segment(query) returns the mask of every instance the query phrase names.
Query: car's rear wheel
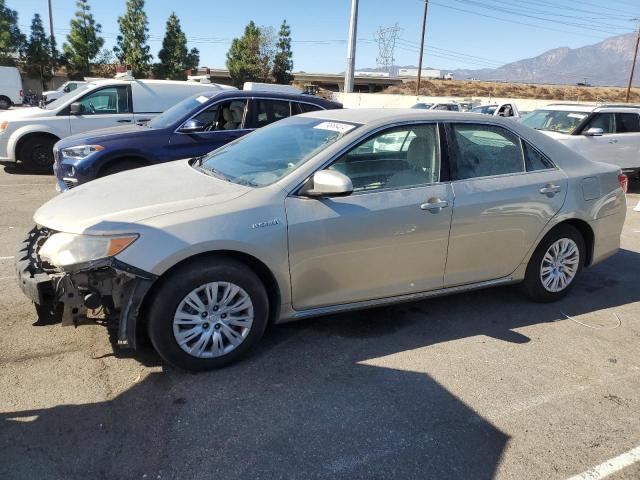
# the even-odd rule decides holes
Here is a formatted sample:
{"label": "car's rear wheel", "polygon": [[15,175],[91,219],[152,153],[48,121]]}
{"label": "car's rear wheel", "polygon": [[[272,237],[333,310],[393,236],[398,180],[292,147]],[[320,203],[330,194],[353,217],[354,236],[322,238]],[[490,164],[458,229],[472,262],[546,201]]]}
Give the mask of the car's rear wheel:
{"label": "car's rear wheel", "polygon": [[53,149],[56,139],[46,135],[33,135],[26,140],[26,144],[22,148],[20,158],[28,168],[38,172],[46,172],[50,171],[54,162]]}
{"label": "car's rear wheel", "polygon": [[542,302],[549,302],[557,300],[565,296],[574,286],[577,278],[580,274],[584,265],[585,255],[585,242],[580,232],[570,225],[564,224],[555,228],[546,235],[540,243],[531,258],[527,267],[523,288],[526,294],[535,301]]}
{"label": "car's rear wheel", "polygon": [[231,259],[215,258],[199,263],[189,263],[164,279],[155,294],[148,315],[149,336],[154,347],[163,359],[180,368],[196,371],[218,368],[241,358],[255,346],[263,335],[268,319],[268,299],[264,286],[257,275],[245,265]]}

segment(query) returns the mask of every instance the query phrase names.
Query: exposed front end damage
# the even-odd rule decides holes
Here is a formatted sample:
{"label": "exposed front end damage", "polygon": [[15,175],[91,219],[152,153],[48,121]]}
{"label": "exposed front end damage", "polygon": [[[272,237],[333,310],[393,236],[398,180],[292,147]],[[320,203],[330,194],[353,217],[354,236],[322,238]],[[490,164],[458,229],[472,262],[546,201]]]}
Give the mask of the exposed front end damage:
{"label": "exposed front end damage", "polygon": [[54,232],[44,228],[34,228],[23,243],[16,257],[16,267],[19,286],[22,290],[34,303],[40,319],[51,321],[61,321],[63,325],[78,325],[86,321],[88,310],[102,310],[108,323],[118,327],[118,344],[123,347],[136,348],[136,327],[144,297],[157,277],[154,275],[121,262],[115,258],[110,257],[67,267],[63,270],[48,264],[41,259],[38,253],[44,243]]}

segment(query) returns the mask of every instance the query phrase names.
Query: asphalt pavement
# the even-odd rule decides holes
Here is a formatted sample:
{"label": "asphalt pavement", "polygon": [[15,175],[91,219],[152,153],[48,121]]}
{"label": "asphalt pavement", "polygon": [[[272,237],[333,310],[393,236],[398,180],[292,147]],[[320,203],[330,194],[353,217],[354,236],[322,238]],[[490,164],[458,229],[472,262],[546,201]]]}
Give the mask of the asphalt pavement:
{"label": "asphalt pavement", "polygon": [[[147,344],[136,352],[119,350],[104,325],[92,324],[77,328],[38,324],[33,307],[16,286],[13,255],[32,224],[32,212],[56,193],[51,175],[30,175],[9,162],[0,162],[0,479],[212,479],[292,478],[363,479],[566,479],[629,452],[640,445],[640,213],[632,210],[640,200],[640,193],[628,194],[628,213],[619,254],[585,271],[574,291],[559,303],[541,305],[529,302],[514,285],[397,306],[321,318],[271,328],[255,354],[243,362],[218,371],[191,375],[165,366]],[[608,478],[640,479],[640,462],[629,465]]]}

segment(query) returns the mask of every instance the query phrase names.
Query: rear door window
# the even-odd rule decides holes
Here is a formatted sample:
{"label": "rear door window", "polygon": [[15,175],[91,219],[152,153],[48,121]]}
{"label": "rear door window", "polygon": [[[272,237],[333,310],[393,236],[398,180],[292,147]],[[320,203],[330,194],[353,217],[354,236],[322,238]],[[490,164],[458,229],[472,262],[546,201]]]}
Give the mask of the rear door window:
{"label": "rear door window", "polygon": [[616,129],[616,133],[636,133],[640,132],[640,115],[633,113],[617,113],[615,119]]}
{"label": "rear door window", "polygon": [[519,137],[505,129],[490,125],[468,124],[452,124],[450,129],[451,137],[452,175],[454,180],[461,180],[482,177],[524,172],[525,168],[523,151]]}
{"label": "rear door window", "polygon": [[292,114],[298,114],[322,110],[322,108],[316,105],[314,105],[306,103],[292,102]]}
{"label": "rear door window", "polygon": [[250,124],[249,128],[260,128],[270,124],[281,119],[289,117],[291,114],[291,109],[289,101],[262,99],[255,99],[253,102],[253,112],[251,116]]}

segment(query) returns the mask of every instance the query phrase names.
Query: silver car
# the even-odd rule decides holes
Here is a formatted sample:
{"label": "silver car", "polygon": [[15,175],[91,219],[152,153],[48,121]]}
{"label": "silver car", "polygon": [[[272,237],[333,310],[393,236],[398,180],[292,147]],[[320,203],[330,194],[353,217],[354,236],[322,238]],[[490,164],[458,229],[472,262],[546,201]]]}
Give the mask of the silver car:
{"label": "silver car", "polygon": [[41,207],[34,216],[36,224],[16,259],[20,285],[42,317],[61,318],[64,324],[82,323],[88,311],[102,308],[107,319],[117,325],[120,345],[135,348],[137,336],[146,331],[159,354],[170,363],[188,370],[206,370],[232,362],[253,349],[269,324],[519,282],[528,296],[543,303],[563,297],[575,284],[581,270],[617,252],[624,219],[626,178],[612,165],[589,161],[535,130],[501,118],[417,110],[362,109],[314,112],[282,120],[199,158],[173,162],[110,176],[64,193]]}

